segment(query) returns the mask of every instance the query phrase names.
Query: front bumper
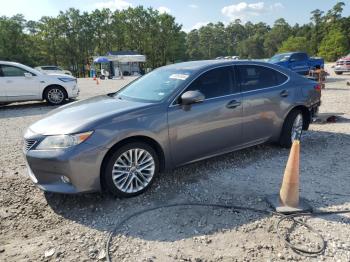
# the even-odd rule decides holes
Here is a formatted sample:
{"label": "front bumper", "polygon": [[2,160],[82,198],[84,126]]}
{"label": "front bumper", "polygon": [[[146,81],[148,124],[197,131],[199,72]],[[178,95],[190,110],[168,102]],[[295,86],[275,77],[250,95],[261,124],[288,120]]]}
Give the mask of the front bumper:
{"label": "front bumper", "polygon": [[35,147],[25,152],[25,157],[27,161],[27,172],[32,181],[42,190],[51,192],[69,194],[99,191],[101,190],[100,177],[100,168],[107,149],[101,148],[87,143],[83,143],[73,147],[62,150],[35,150]]}
{"label": "front bumper", "polygon": [[80,90],[77,82],[73,81],[75,82],[71,81],[73,82],[68,82],[64,84],[64,86],[67,92],[68,96],[68,98],[75,98],[79,96]]}
{"label": "front bumper", "polygon": [[68,93],[69,98],[75,98],[79,96],[80,91],[78,87],[79,86],[75,86],[70,93],[69,95]]}

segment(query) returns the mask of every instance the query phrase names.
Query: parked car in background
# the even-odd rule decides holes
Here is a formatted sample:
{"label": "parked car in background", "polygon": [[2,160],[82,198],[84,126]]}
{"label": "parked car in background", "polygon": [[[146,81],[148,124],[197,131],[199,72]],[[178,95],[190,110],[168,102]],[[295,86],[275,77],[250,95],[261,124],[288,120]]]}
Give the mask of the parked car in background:
{"label": "parked car in background", "polygon": [[70,71],[62,69],[61,67],[55,66],[39,66],[34,68],[37,69],[37,70],[47,74],[64,74],[72,76],[72,73]]}
{"label": "parked car in background", "polygon": [[336,64],[334,68],[334,72],[338,75],[340,75],[345,72],[350,72],[350,54],[349,54],[346,56],[341,58],[336,61]]}
{"label": "parked car in background", "polygon": [[0,103],[5,104],[15,102],[37,100],[46,100],[49,105],[59,105],[64,103],[66,99],[74,98],[78,96],[79,92],[79,89],[77,85],[77,79],[74,77],[66,75],[48,75],[41,72],[30,67],[14,62],[0,61]]}
{"label": "parked car in background", "polygon": [[290,147],[294,139],[299,138],[302,129],[307,130],[310,122],[320,104],[320,85],[287,69],[272,64],[252,61],[224,60],[211,60],[209,61],[197,61],[175,64],[159,68],[137,79],[115,93],[100,96],[66,105],[53,111],[46,117],[30,126],[24,136],[25,145],[24,149],[29,175],[36,185],[43,190],[61,193],[89,192],[104,189],[120,197],[130,197],[144,192],[151,184],[159,172],[211,157],[270,141],[279,143],[282,147]]}
{"label": "parked car in background", "polygon": [[308,74],[310,70],[324,68],[324,59],[320,58],[313,58],[309,57],[307,53],[303,52],[288,52],[290,53],[285,53],[277,54],[268,60],[268,62],[279,65],[283,67],[287,68],[297,73],[302,75],[306,75]]}

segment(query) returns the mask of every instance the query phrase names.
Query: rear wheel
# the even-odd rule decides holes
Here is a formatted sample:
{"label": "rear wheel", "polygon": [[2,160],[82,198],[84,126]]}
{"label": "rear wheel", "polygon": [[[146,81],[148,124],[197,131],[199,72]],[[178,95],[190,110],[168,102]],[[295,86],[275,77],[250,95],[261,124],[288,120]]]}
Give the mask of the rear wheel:
{"label": "rear wheel", "polygon": [[159,162],[158,157],[154,149],[146,143],[141,143],[137,142],[125,145],[113,152],[109,158],[102,174],[102,178],[105,186],[113,195],[120,197],[131,197],[142,193],[150,187],[159,172]]}
{"label": "rear wheel", "polygon": [[336,75],[342,75],[343,72],[335,72]]}
{"label": "rear wheel", "polygon": [[51,105],[60,105],[64,103],[67,98],[67,95],[65,91],[62,87],[58,86],[53,86],[51,87],[50,87],[45,90],[44,97],[48,104]]}
{"label": "rear wheel", "polygon": [[301,111],[299,110],[293,110],[293,111],[289,113],[289,114],[285,120],[279,142],[279,144],[283,147],[290,148],[294,140],[299,140],[301,136],[303,128],[303,115]]}

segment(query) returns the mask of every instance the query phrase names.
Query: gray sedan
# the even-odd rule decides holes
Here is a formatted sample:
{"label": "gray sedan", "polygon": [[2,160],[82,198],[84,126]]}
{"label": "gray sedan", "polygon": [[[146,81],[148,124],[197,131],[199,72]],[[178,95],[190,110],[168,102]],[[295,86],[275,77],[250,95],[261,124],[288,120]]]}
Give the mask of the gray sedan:
{"label": "gray sedan", "polygon": [[263,62],[215,60],[180,63],[160,68],[132,82],[118,92],[72,103],[59,108],[29,127],[24,136],[24,149],[30,178],[42,190],[61,193],[72,193],[98,191],[104,189],[120,197],[134,196],[145,191],[163,170],[173,168],[193,162],[266,142],[275,142],[284,147],[290,147],[293,139],[297,138],[308,126],[320,103],[320,87],[317,83],[281,67]]}

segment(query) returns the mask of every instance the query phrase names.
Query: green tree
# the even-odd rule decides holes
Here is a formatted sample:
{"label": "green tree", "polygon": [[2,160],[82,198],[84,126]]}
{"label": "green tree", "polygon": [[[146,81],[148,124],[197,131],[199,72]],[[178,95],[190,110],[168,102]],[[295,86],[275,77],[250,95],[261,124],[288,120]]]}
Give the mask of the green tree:
{"label": "green tree", "polygon": [[340,57],[341,56],[346,54],[348,50],[348,42],[346,36],[338,28],[334,28],[328,33],[322,41],[319,50],[319,55],[323,57],[326,61],[334,61]]}
{"label": "green tree", "polygon": [[282,43],[282,44],[278,51],[279,52],[286,52],[299,51],[303,51],[309,53],[311,53],[311,49],[310,44],[307,38],[305,37],[296,37],[292,36]]}
{"label": "green tree", "polygon": [[266,36],[263,44],[266,51],[267,56],[271,56],[275,54],[282,43],[284,41],[291,35],[292,30],[289,24],[283,18],[279,18],[281,19],[276,20],[272,29]]}
{"label": "green tree", "polygon": [[16,15],[10,18],[4,16],[0,18],[0,60],[9,60],[28,63],[30,64],[32,63],[28,56],[28,35],[24,34],[25,22],[23,15]]}
{"label": "green tree", "polygon": [[318,9],[311,12],[310,23],[302,25],[296,24],[291,26],[282,18],[275,21],[272,27],[262,22],[256,23],[248,22],[244,24],[238,19],[225,26],[222,22],[212,23],[187,33],[182,31],[182,26],[176,22],[176,18],[169,14],[161,14],[153,8],[145,8],[141,6],[113,12],[109,9],[95,10],[91,12],[81,12],[77,9],[68,9],[54,17],[44,16],[38,21],[26,21],[22,15],[17,15],[12,17],[0,16],[0,59],[16,61],[31,65],[53,64],[62,66],[73,71],[77,76],[85,75],[85,65],[91,61],[93,55],[104,55],[107,51],[116,50],[132,50],[146,55],[147,59],[146,66],[153,68],[178,61],[206,59],[212,59],[218,56],[227,56],[238,55],[243,58],[263,58],[271,56],[279,51],[305,50],[311,55],[320,54],[328,60],[332,60],[350,51],[350,17],[343,17],[342,14],[345,6],[344,2],[338,2],[329,10],[325,12]]}

